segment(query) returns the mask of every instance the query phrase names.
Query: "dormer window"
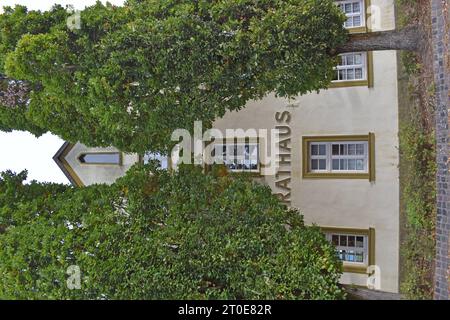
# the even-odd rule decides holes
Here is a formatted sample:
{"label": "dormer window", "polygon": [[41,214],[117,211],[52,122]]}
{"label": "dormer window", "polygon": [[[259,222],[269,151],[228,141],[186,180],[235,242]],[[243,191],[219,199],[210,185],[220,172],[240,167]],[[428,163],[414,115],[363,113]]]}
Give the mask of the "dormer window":
{"label": "dormer window", "polygon": [[120,165],[121,163],[121,158],[120,153],[116,152],[112,152],[110,153],[85,153],[80,155],[78,159],[82,164],[109,165]]}

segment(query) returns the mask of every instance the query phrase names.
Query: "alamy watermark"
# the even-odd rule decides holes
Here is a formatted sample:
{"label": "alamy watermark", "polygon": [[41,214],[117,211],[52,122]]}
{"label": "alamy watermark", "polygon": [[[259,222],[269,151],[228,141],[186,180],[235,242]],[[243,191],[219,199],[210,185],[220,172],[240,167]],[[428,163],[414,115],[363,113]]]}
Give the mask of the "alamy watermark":
{"label": "alamy watermark", "polygon": [[81,12],[80,10],[76,10],[73,5],[69,5],[67,8],[67,12],[72,15],[67,18],[66,23],[68,29],[72,31],[75,30],[80,30],[81,28]]}
{"label": "alamy watermark", "polygon": [[221,154],[216,154],[214,147],[215,143],[222,144],[232,141],[239,141],[244,143],[246,141],[258,141],[259,154],[258,155],[258,161],[261,168],[261,175],[275,175],[279,166],[279,161],[280,151],[279,144],[282,138],[282,134],[279,129],[275,128],[271,129],[260,129],[250,128],[245,130],[240,128],[234,129],[226,129],[225,133],[218,129],[209,129],[203,132],[201,121],[196,121],[194,125],[193,136],[187,129],[177,129],[172,133],[171,140],[179,143],[172,149],[171,158],[174,165],[183,164],[208,165],[217,164],[224,164],[224,160]]}
{"label": "alamy watermark", "polygon": [[77,289],[77,290],[81,289],[81,271],[79,266],[76,265],[72,265],[67,268],[66,274],[70,276],[68,278],[66,281],[67,287],[69,290],[73,290]]}
{"label": "alamy watermark", "polygon": [[381,288],[381,270],[379,266],[375,265],[372,265],[367,268],[367,272],[369,275],[366,282],[367,288],[373,290],[380,290]]}

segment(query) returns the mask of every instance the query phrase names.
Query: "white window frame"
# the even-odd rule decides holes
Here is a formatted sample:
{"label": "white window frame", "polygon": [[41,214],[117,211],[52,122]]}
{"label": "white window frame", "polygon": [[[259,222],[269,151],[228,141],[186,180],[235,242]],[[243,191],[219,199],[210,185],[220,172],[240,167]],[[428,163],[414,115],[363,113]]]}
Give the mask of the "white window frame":
{"label": "white window frame", "polygon": [[[260,160],[259,151],[260,151],[258,142],[233,142],[229,142],[214,144],[214,162],[218,164],[223,164],[232,172],[239,172],[258,173],[260,170]],[[245,155],[238,155],[234,154],[230,156],[228,153],[229,148],[231,145],[234,151],[239,146],[244,146],[244,151],[246,145],[251,146],[256,146],[256,166],[257,165],[256,169],[244,169],[246,168],[238,169],[233,169],[229,167],[226,163],[228,159],[235,160],[247,160]],[[217,149],[222,150],[225,145],[226,151],[225,159],[221,156],[216,154]],[[255,160],[255,159],[248,158],[249,161]],[[251,167],[251,161],[250,164]]]}
{"label": "white window frame", "polygon": [[[369,141],[325,141],[315,142],[313,141],[309,143],[308,152],[308,163],[311,173],[369,173]],[[364,145],[364,155],[332,155],[332,147],[334,144],[353,145]],[[362,157],[364,161],[364,170],[343,170],[333,169],[332,166],[333,160],[360,160]],[[312,156],[312,145],[326,145],[326,156]],[[312,170],[312,160],[316,159],[326,159],[326,170]]]}
{"label": "white window frame", "polygon": [[[344,27],[347,29],[358,28],[365,27],[366,25],[366,13],[365,0],[345,0],[343,1],[338,1],[335,3],[339,6],[344,6],[343,13],[346,15],[347,19],[345,23],[344,22]],[[347,4],[351,4],[353,10],[353,3],[359,3],[360,7],[360,12],[358,13],[350,12],[352,13],[346,13],[345,10],[345,5]],[[359,16],[360,18],[361,24],[357,26],[354,26],[353,22],[353,18]],[[352,19],[352,26],[346,26],[346,24],[349,19]]]}
{"label": "white window frame", "polygon": [[[325,232],[326,238],[331,244],[335,246],[337,255],[339,259],[346,265],[355,266],[369,266],[369,236],[366,234],[349,233],[341,232]],[[345,251],[346,253],[353,252],[356,261],[356,252],[363,252],[363,261],[361,262],[354,261],[350,261],[342,259],[342,251]],[[333,236],[337,236],[341,241],[341,235],[346,237],[347,246],[334,245],[333,240]],[[363,237],[363,247],[356,247],[356,237]],[[355,237],[355,246],[349,246],[348,244],[348,237]]]}
{"label": "white window frame", "polygon": [[[346,60],[347,59],[346,57],[350,56],[361,55],[361,62],[360,64],[356,64],[354,63],[350,65],[345,64],[345,65],[340,64],[335,67],[335,71],[337,74],[337,80],[333,80],[332,82],[337,83],[342,82],[363,81],[367,81],[368,77],[367,66],[367,53],[365,52],[352,52],[350,53],[340,54],[339,57],[342,63],[342,59],[344,56]],[[354,77],[354,79],[339,79],[339,71],[344,70],[347,74],[347,70],[351,70],[349,69],[353,69]],[[356,74],[355,70],[359,68],[363,69],[362,70],[362,78],[358,78],[358,79],[355,78]],[[353,60],[355,60],[354,57]]]}

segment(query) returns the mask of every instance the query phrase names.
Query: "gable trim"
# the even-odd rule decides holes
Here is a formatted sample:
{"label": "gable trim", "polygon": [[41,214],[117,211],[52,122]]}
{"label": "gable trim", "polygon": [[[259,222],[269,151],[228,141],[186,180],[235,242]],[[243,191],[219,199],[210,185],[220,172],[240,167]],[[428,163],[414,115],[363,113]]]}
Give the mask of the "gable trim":
{"label": "gable trim", "polygon": [[58,166],[71,183],[73,185],[79,187],[84,187],[84,184],[76,173],[66,160],[66,157],[71,150],[76,145],[68,142],[65,142],[57,152],[53,158],[53,159]]}

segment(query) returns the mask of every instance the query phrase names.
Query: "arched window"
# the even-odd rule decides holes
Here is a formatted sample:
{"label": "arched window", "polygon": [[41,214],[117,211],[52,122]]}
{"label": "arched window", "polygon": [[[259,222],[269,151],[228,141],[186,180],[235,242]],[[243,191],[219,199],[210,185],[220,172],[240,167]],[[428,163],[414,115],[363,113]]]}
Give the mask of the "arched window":
{"label": "arched window", "polygon": [[113,153],[85,153],[80,155],[79,157],[79,161],[84,164],[101,164],[116,165],[120,165],[121,161],[120,153],[116,152],[111,152]]}

